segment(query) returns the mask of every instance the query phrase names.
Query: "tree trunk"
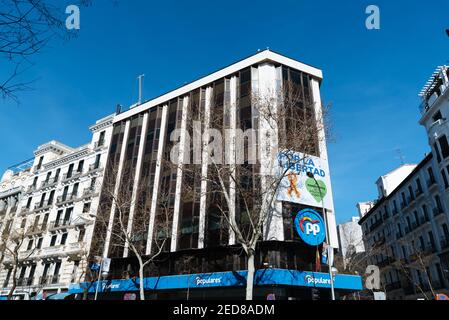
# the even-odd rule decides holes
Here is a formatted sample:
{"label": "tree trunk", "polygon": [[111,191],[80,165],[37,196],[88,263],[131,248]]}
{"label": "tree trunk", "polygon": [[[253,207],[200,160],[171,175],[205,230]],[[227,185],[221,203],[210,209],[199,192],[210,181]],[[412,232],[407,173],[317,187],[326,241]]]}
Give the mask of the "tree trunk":
{"label": "tree trunk", "polygon": [[16,263],[13,270],[12,277],[12,287],[8,294],[8,300],[12,300],[13,295],[17,285],[17,278],[16,280],[17,272],[17,263]]}
{"label": "tree trunk", "polygon": [[254,252],[253,250],[249,250],[247,254],[248,272],[247,276],[246,291],[246,300],[253,300],[253,289],[254,285],[255,265],[255,261]]}
{"label": "tree trunk", "polygon": [[139,272],[140,284],[139,282],[140,299],[141,301],[145,300],[144,285],[144,270],[143,265],[144,264],[140,263],[139,268]]}

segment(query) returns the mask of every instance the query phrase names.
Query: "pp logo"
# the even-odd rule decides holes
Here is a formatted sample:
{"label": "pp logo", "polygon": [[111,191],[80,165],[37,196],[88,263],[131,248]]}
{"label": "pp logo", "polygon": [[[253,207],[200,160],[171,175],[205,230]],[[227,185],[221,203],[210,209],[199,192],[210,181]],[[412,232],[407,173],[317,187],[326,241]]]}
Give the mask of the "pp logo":
{"label": "pp logo", "polygon": [[317,246],[324,242],[325,238],[325,234],[324,221],[322,217],[315,211],[310,209],[305,209],[298,213],[295,219],[295,224],[296,230],[298,234],[304,242],[312,246]]}
{"label": "pp logo", "polygon": [[315,223],[307,223],[306,226],[306,233],[308,234],[313,233],[314,237],[315,236],[319,233],[321,229],[319,225]]}

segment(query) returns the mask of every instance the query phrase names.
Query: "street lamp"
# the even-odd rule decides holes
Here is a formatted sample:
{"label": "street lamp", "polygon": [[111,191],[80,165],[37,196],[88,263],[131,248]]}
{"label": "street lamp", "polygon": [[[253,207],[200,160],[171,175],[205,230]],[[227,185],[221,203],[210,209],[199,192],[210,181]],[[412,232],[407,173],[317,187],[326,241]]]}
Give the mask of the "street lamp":
{"label": "street lamp", "polygon": [[321,189],[317,181],[312,172],[307,172],[307,176],[312,179],[313,179],[319,191],[321,200],[322,202],[322,212],[324,223],[326,233],[327,249],[327,256],[330,281],[331,291],[332,300],[335,300],[335,295],[333,279],[334,279],[333,269],[334,269],[331,264],[331,260],[330,249],[331,251],[329,231],[327,225],[327,217],[324,204],[324,200]]}

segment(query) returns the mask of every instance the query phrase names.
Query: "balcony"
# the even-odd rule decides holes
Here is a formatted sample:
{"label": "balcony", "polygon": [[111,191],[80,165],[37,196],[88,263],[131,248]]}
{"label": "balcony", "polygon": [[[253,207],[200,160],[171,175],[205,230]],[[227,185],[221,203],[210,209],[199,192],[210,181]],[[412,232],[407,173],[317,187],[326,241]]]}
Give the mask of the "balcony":
{"label": "balcony", "polygon": [[441,249],[444,250],[448,249],[449,247],[449,238],[443,237],[442,239],[441,237],[440,243]]}
{"label": "balcony", "polygon": [[103,170],[102,169],[102,168],[99,163],[97,164],[93,164],[89,165],[89,168],[88,173],[93,173],[99,171]]}
{"label": "balcony", "polygon": [[96,189],[97,188],[92,187],[88,187],[83,190],[82,196],[83,198],[87,198],[95,196],[97,194]]}
{"label": "balcony", "polygon": [[433,186],[436,186],[437,181],[436,183],[435,178],[433,178],[428,180],[427,181],[427,187],[429,188]]}
{"label": "balcony", "polygon": [[444,213],[444,210],[442,208],[436,207],[435,209],[434,207],[432,211],[434,216],[435,217],[439,216]]}
{"label": "balcony", "polygon": [[423,225],[430,222],[430,220],[428,216],[426,215],[419,218],[420,225]]}
{"label": "balcony", "polygon": [[46,202],[42,203],[35,204],[34,209],[34,211],[44,211],[50,209],[52,206],[52,204],[48,204],[48,201],[46,205],[45,203]]}
{"label": "balcony", "polygon": [[383,221],[382,220],[378,220],[376,221],[371,225],[369,229],[370,231],[371,232],[378,227],[383,224]]}
{"label": "balcony", "polygon": [[27,229],[26,234],[28,236],[37,235],[42,233],[45,232],[46,225],[38,225],[34,226],[35,225],[31,226]]}
{"label": "balcony", "polygon": [[429,81],[429,82],[420,94],[423,100],[419,107],[420,113],[423,115],[429,111],[432,107],[439,99],[443,95],[447,92],[448,84],[443,80],[442,72],[446,72],[442,68],[438,68],[435,73]]}
{"label": "balcony", "polygon": [[58,196],[57,199],[56,204],[59,206],[67,203],[74,202],[77,196],[75,195],[77,194],[65,194],[67,195]]}
{"label": "balcony", "polygon": [[62,179],[62,183],[65,183],[79,178],[82,174],[82,172],[77,171],[70,174],[67,173],[63,175]]}
{"label": "balcony", "polygon": [[58,177],[55,177],[55,178],[43,181],[41,184],[41,185],[40,189],[51,188],[57,185],[58,179]]}
{"label": "balcony", "polygon": [[51,276],[46,276],[40,277],[39,282],[40,285],[54,285],[59,283],[59,275],[55,275]]}
{"label": "balcony", "polygon": [[416,189],[415,192],[416,198],[418,198],[425,193],[423,191],[422,189]]}
{"label": "balcony", "polygon": [[71,222],[67,220],[61,220],[57,221],[54,221],[50,222],[48,230],[50,231],[54,231],[62,229],[66,229],[70,227],[71,227]]}
{"label": "balcony", "polygon": [[101,148],[105,146],[105,142],[104,140],[100,140],[94,143],[94,150],[100,149]]}
{"label": "balcony", "polygon": [[35,278],[21,278],[17,279],[17,286],[22,287],[27,287],[32,286],[34,279]]}

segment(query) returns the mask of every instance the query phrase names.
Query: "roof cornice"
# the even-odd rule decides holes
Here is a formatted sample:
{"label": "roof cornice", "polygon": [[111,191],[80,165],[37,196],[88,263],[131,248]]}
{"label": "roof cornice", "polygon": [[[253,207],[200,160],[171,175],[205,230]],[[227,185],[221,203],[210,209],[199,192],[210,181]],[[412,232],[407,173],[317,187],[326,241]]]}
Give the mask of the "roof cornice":
{"label": "roof cornice", "polygon": [[285,65],[311,75],[321,81],[323,77],[322,71],[319,69],[282,55],[269,50],[265,50],[237,62],[210,74],[162,95],[146,102],[131,109],[125,111],[114,118],[114,123],[121,121],[129,117],[140,113],[158,105],[165,103],[172,99],[183,95],[189,92],[206,85],[226,76],[253,65],[271,61],[280,64]]}

